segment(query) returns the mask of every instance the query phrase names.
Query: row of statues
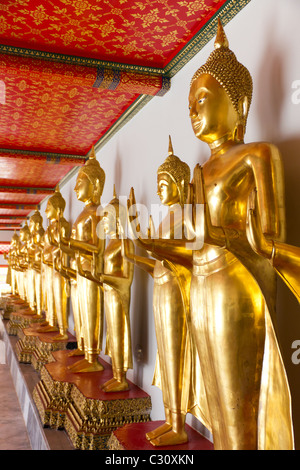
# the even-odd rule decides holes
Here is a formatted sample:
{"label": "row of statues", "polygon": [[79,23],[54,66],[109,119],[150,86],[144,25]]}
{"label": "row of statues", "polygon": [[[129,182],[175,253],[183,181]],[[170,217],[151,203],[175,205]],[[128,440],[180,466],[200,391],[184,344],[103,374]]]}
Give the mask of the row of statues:
{"label": "row of statues", "polygon": [[[71,298],[78,348],[69,354],[81,356],[71,369],[75,373],[102,370],[99,358],[102,342],[104,314],[107,322],[106,348],[112,360],[113,378],[102,386],[104,391],[128,390],[127,370],[133,367],[130,327],[130,295],[134,265],[148,272],[153,278],[153,311],[158,351],[153,383],[161,387],[165,412],[165,422],[145,436],[154,446],[182,444],[188,440],[185,428],[186,413],[194,414],[212,433],[215,449],[294,449],[290,391],[279,345],[275,315],[276,273],[281,276],[299,300],[300,296],[300,249],[285,244],[284,184],[281,158],[276,147],[267,143],[243,143],[252,92],[252,77],[230,49],[220,20],[214,48],[205,65],[198,69],[192,79],[189,97],[190,117],[195,136],[210,146],[211,156],[204,165],[195,167],[192,178],[189,166],[175,155],[170,140],[169,154],[157,171],[157,188],[161,203],[168,208],[167,223],[162,222],[156,232],[151,220],[146,234],[142,233],[133,187],[130,192],[127,209],[120,204],[115,192],[110,204],[103,208],[100,201],[106,177],[93,151],[85,165],[79,171],[75,188],[77,199],[85,205],[72,227],[63,217],[65,202],[58,189],[49,199],[46,210],[49,225],[45,233],[38,210],[12,240],[9,261],[12,272],[12,285],[39,315],[46,311],[46,321],[41,330],[58,330],[57,339],[66,338],[68,326],[67,299]],[[127,237],[124,220],[127,224],[133,237]],[[141,248],[144,255],[136,255],[135,246]],[[187,205],[193,209],[187,214],[185,209]]]}

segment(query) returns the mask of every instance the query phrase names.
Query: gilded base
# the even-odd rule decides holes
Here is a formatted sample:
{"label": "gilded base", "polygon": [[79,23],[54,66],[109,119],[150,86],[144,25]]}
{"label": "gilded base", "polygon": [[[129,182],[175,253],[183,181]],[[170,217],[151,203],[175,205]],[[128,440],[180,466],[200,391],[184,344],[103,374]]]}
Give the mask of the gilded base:
{"label": "gilded base", "polygon": [[188,436],[188,442],[183,444],[156,447],[151,444],[151,442],[146,439],[146,433],[155,429],[164,423],[161,421],[150,421],[143,423],[137,423],[127,424],[123,427],[113,431],[108,441],[107,445],[108,449],[116,451],[121,450],[154,450],[158,451],[167,450],[177,451],[208,450],[213,450],[214,448],[213,444],[206,438],[198,432],[186,424],[185,429]]}
{"label": "gilded base", "polygon": [[37,331],[40,327],[40,322],[44,320],[40,318],[39,322],[33,322],[28,326],[24,328],[18,327],[18,334],[19,340],[16,345],[16,352],[19,362],[26,363],[31,363],[38,372],[42,369],[43,365],[53,360],[51,356],[52,351],[61,350],[66,349],[70,343],[77,343],[74,335],[68,334],[68,340],[54,340],[58,333],[56,332],[41,333]]}
{"label": "gilded base", "polygon": [[35,388],[33,395],[43,426],[49,426],[59,429],[65,429],[72,443],[76,449],[87,450],[100,450],[107,449],[107,444],[112,432],[124,424],[150,421],[151,397],[129,381],[130,389],[125,392],[116,392],[106,393],[101,390],[100,386],[112,377],[111,366],[104,361],[100,360],[105,370],[99,372],[81,373],[73,374],[67,368],[79,359],[69,355],[67,350],[53,352],[51,357],[55,360],[41,369],[41,380]]}

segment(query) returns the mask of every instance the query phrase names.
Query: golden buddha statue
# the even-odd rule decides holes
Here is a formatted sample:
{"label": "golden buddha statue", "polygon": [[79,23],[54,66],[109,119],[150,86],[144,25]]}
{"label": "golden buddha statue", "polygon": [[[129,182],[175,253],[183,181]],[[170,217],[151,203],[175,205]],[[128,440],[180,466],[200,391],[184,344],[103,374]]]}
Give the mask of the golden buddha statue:
{"label": "golden buddha statue", "polygon": [[27,279],[28,284],[29,306],[33,312],[35,309],[35,272],[33,268],[34,248],[35,223],[34,218],[30,217],[29,221],[29,225],[30,237],[27,247],[28,256]]}
{"label": "golden buddha statue", "polygon": [[29,303],[30,297],[29,291],[31,290],[32,286],[29,284],[27,274],[28,267],[29,257],[28,249],[30,241],[30,231],[26,221],[24,226],[20,230],[20,244],[18,256],[18,260],[17,264],[19,272],[20,290],[20,295],[23,300]]}
{"label": "golden buddha statue", "polygon": [[256,187],[262,230],[266,238],[281,242],[285,235],[283,173],[280,155],[276,147],[267,143],[244,143],[246,124],[252,96],[252,79],[247,69],[239,63],[230,48],[220,21],[214,50],[206,62],[193,76],[190,89],[189,102],[191,123],[196,137],[209,145],[212,154],[202,168],[196,167],[194,175],[194,191],[196,204],[198,194],[205,194],[204,208],[205,216],[199,229],[203,233],[204,245],[202,249],[193,251],[193,273],[190,296],[192,336],[197,349],[206,395],[205,403],[199,402],[213,435],[215,449],[292,449],[294,445],[289,387],[276,335],[275,305],[276,281],[272,267],[267,260],[253,251],[248,242],[246,233],[248,197]]}
{"label": "golden buddha statue", "polygon": [[[134,240],[137,245],[147,250],[155,259],[139,256],[125,252],[126,258],[152,275],[154,280],[153,303],[153,310],[158,352],[153,384],[159,386],[162,391],[165,413],[165,423],[152,431],[147,433],[146,438],[154,445],[174,445],[186,442],[185,420],[189,405],[191,370],[191,352],[189,335],[187,327],[187,319],[189,311],[189,290],[191,275],[176,259],[171,262],[164,260],[164,248],[158,256],[160,247],[177,240],[182,240],[185,231],[183,210],[187,195],[191,169],[174,154],[170,138],[168,157],[157,171],[157,193],[163,205],[168,206],[168,213],[158,229],[157,238],[152,238],[154,227],[150,221],[150,242],[141,235],[137,215],[134,208],[135,204],[135,196],[132,188],[129,200],[129,218],[131,227],[135,230]],[[135,220],[136,227],[132,225]]]}
{"label": "golden buddha statue", "polygon": [[257,200],[257,194],[255,190],[253,194],[249,199],[247,233],[248,240],[253,250],[258,254],[267,258],[277,273],[283,280],[300,303],[300,248],[295,246],[278,241],[271,240],[266,238],[262,230],[261,223],[261,218],[259,212]]}
{"label": "golden buddha statue", "polygon": [[109,392],[126,391],[129,387],[126,377],[127,370],[133,368],[132,359],[131,332],[130,327],[130,310],[131,288],[134,269],[132,263],[128,262],[122,254],[124,244],[127,253],[134,254],[134,244],[129,238],[124,238],[122,229],[126,220],[127,213],[125,207],[121,205],[114,189],[114,196],[110,203],[104,208],[101,218],[101,225],[103,236],[108,236],[110,239],[104,253],[104,272],[99,274],[80,271],[81,275],[91,279],[103,286],[104,296],[104,308],[107,327],[106,338],[106,353],[112,358],[112,364],[113,378],[102,385],[103,391]]}
{"label": "golden buddha statue", "polygon": [[12,293],[13,295],[17,295],[19,291],[18,290],[18,277],[17,264],[16,266],[20,240],[19,236],[15,231],[13,236],[12,237],[9,250],[7,255],[6,258],[7,259],[11,274],[10,285],[11,283]]}
{"label": "golden buddha statue", "polygon": [[45,231],[43,227],[43,219],[39,211],[37,209],[30,218],[29,227],[31,231],[32,235],[29,249],[29,253],[31,260],[30,264],[32,271],[32,282],[34,286],[34,308],[38,316],[42,316],[43,305],[42,304],[43,297],[42,286],[42,261],[43,239],[44,233]]}
{"label": "golden buddha statue", "polygon": [[94,146],[90,155],[84,166],[80,168],[76,181],[75,190],[78,199],[86,205],[73,225],[70,238],[61,237],[59,245],[61,250],[77,261],[78,266],[77,273],[76,295],[78,300],[78,309],[73,313],[78,315],[78,319],[74,321],[76,330],[76,337],[78,342],[84,349],[84,358],[69,368],[73,372],[90,372],[104,370],[99,360],[99,355],[102,348],[103,326],[103,293],[98,283],[81,275],[79,271],[103,273],[103,260],[105,241],[97,235],[97,226],[100,220],[98,213],[105,180],[105,174],[95,156]]}
{"label": "golden buddha statue", "polygon": [[[198,400],[196,406],[199,419],[212,432],[215,450],[294,449],[290,391],[276,332],[275,304],[276,294],[276,274],[268,260],[253,250],[247,239],[247,204],[251,193],[256,189],[258,206],[261,216],[262,231],[266,239],[274,241],[275,247],[285,239],[284,189],[282,163],[278,148],[268,143],[243,143],[247,119],[252,96],[252,79],[247,69],[237,61],[236,57],[230,49],[220,20],[214,50],[204,66],[200,67],[192,78],[189,96],[189,105],[191,122],[196,137],[209,145],[212,154],[203,166],[196,165],[189,199],[195,209],[200,203],[203,207],[203,216],[197,219],[194,228],[195,236],[203,239],[203,246],[192,250],[192,279],[190,289],[190,311],[189,322],[192,344],[196,348],[199,364],[197,388]],[[191,260],[191,252],[184,240],[168,244],[161,240],[144,240],[144,245],[169,261],[176,260],[188,269]]]}
{"label": "golden buddha statue", "polygon": [[59,331],[59,334],[52,340],[63,340],[68,338],[67,332],[68,326],[68,309],[67,294],[65,286],[65,281],[59,272],[55,270],[55,260],[59,253],[59,248],[56,246],[61,236],[69,235],[70,226],[68,222],[64,219],[63,214],[65,207],[65,201],[60,192],[58,185],[54,193],[48,200],[45,212],[48,219],[49,223],[44,235],[43,253],[42,257],[44,273],[44,279],[47,303],[46,304],[46,326],[42,326],[38,331],[43,332]]}

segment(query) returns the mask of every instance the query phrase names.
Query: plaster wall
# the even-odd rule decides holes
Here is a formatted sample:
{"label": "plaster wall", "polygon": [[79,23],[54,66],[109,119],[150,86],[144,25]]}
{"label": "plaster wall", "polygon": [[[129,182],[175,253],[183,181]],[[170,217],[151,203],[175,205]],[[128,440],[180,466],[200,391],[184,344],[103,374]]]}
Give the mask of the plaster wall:
{"label": "plaster wall", "polygon": [[[300,246],[300,213],[299,209],[300,153],[300,94],[293,85],[300,89],[300,30],[299,26],[300,4],[298,0],[252,0],[225,28],[231,49],[235,52],[239,61],[249,68],[254,81],[254,93],[245,141],[270,141],[281,149],[285,173],[286,192],[287,242]],[[188,163],[192,171],[197,162],[202,163],[208,158],[208,148],[194,136],[188,116],[188,96],[190,80],[197,68],[205,62],[213,47],[213,40],[173,78],[171,89],[164,97],[156,97],[128,123],[97,153],[97,157],[106,173],[106,181],[102,201],[103,206],[112,199],[114,183],[119,195],[127,198],[132,185],[135,190],[137,202],[144,204],[150,209],[152,204],[158,204],[159,200],[156,194],[156,170],[167,156],[169,135],[171,135],[175,154]],[[152,310],[153,281],[149,276],[136,268],[132,291],[131,316],[134,368],[127,376],[151,395],[153,406],[152,419],[164,419],[161,391],[151,385],[156,355],[156,342]],[[300,338],[300,312],[298,303],[283,283],[279,280],[278,299],[278,318],[280,338],[283,345],[284,359],[288,373],[293,401],[296,447],[300,447],[300,398],[299,392],[300,365],[292,363],[292,343]],[[82,209],[82,203],[77,201],[74,191],[76,176],[60,189],[66,201],[65,216],[72,224]],[[200,427],[190,416],[187,421],[196,427]],[[70,318],[70,330],[74,327],[71,313]],[[40,207],[43,215],[46,202]]]}

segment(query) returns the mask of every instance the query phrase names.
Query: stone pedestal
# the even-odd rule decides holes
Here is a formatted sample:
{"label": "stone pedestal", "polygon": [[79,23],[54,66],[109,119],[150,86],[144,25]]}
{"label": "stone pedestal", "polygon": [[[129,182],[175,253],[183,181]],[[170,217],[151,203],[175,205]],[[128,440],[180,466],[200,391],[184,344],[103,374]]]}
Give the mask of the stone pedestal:
{"label": "stone pedestal", "polygon": [[50,426],[59,429],[65,429],[72,443],[76,449],[88,450],[107,449],[107,443],[112,431],[128,423],[145,422],[150,419],[151,403],[151,396],[129,381],[130,389],[125,392],[113,392],[107,393],[102,391],[101,386],[112,377],[111,366],[104,361],[100,360],[105,370],[99,372],[79,373],[71,373],[67,367],[78,361],[81,357],[70,357],[67,350],[52,352],[54,361],[45,365],[41,371],[41,380],[35,388],[33,396],[42,421],[43,426]]}
{"label": "stone pedestal", "polygon": [[26,328],[19,328],[18,333],[19,340],[16,346],[16,350],[19,361],[25,363],[31,363],[35,369],[39,372],[45,364],[52,361],[51,353],[58,350],[62,350],[76,346],[76,338],[68,332],[68,339],[64,340],[56,339],[59,333],[58,331],[54,332],[40,332],[41,327],[40,323],[32,323]]}
{"label": "stone pedestal", "polygon": [[188,435],[188,443],[173,446],[157,447],[153,446],[146,438],[146,433],[156,428],[165,422],[163,421],[148,421],[150,422],[128,424],[123,427],[113,431],[107,445],[109,450],[134,450],[138,451],[145,450],[158,453],[161,451],[170,451],[175,454],[178,451],[210,450],[213,450],[213,444],[207,439],[191,427],[186,424],[186,431]]}

